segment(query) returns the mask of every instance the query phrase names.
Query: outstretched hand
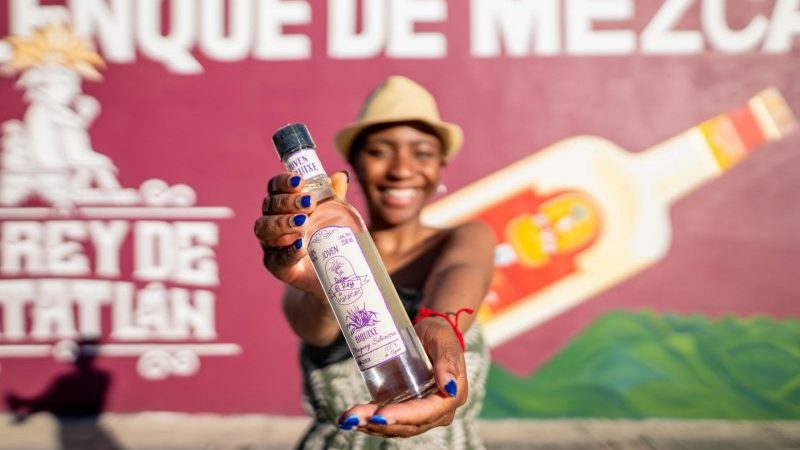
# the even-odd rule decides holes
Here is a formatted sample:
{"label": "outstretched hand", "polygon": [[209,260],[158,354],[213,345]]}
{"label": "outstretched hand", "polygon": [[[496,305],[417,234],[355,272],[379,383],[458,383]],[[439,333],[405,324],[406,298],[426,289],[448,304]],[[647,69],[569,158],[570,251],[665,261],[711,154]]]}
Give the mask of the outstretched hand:
{"label": "outstretched hand", "polygon": [[423,398],[413,399],[380,407],[373,403],[356,405],[344,412],[339,419],[340,428],[347,430],[357,429],[366,433],[386,437],[408,437],[418,435],[435,427],[448,425],[453,421],[457,409],[467,401],[468,387],[464,356],[457,337],[450,325],[443,318],[431,317],[420,322],[414,327],[433,364],[434,375],[438,391]]}
{"label": "outstretched hand", "polygon": [[[264,251],[264,266],[278,279],[299,289],[307,292],[319,289],[319,284],[308,259],[304,259],[306,252],[305,244],[302,240],[306,229],[308,216],[312,214],[317,206],[313,195],[302,192],[304,184],[302,177],[296,173],[286,172],[271,178],[268,183],[268,194],[262,201],[262,215],[254,222],[254,232]],[[331,177],[331,182],[336,195],[343,200],[347,190],[349,177],[345,172],[336,172]]]}

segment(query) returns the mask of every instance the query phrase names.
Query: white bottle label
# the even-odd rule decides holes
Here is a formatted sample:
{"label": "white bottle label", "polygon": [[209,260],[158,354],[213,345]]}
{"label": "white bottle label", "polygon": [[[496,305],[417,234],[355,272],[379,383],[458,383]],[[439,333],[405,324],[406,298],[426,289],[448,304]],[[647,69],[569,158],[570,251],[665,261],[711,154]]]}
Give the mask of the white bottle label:
{"label": "white bottle label", "polygon": [[326,174],[315,150],[313,149],[304,149],[292,153],[286,157],[284,164],[289,171],[298,173],[306,180],[318,175],[326,175]]}
{"label": "white bottle label", "polygon": [[353,232],[349,227],[329,226],[317,230],[312,236],[308,243],[309,255],[328,298],[343,329],[343,333],[361,371],[366,370],[404,353],[406,349],[382,295]]}

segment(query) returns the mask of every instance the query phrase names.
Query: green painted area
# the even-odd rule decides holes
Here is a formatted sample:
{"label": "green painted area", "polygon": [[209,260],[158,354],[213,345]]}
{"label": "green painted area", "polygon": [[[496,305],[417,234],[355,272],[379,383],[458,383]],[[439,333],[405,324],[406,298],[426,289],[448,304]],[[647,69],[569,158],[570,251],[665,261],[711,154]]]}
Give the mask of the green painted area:
{"label": "green painted area", "polygon": [[728,317],[718,320],[697,316],[661,315],[647,311],[637,312],[612,312],[601,317],[586,329],[558,354],[530,376],[520,378],[493,364],[490,370],[482,418],[546,418],[569,417],[598,418],[641,418],[656,417],[694,419],[800,419],[800,320],[776,320],[763,316],[747,318]]}

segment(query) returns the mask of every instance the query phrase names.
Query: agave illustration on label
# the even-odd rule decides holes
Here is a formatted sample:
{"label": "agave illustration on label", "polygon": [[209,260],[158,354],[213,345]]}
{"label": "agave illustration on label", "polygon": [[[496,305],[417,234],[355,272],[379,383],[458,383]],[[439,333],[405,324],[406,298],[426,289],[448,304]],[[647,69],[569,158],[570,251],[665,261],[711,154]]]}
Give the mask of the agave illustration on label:
{"label": "agave illustration on label", "polygon": [[347,326],[351,334],[354,334],[358,331],[364,328],[373,326],[379,323],[376,312],[367,310],[364,304],[363,306],[354,308],[348,311],[345,317]]}

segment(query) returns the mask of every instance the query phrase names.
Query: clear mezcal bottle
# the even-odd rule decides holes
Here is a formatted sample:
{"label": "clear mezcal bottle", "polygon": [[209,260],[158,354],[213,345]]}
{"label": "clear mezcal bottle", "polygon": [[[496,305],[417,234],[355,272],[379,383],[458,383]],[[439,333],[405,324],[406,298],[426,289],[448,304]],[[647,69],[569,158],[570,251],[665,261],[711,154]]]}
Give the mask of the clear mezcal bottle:
{"label": "clear mezcal bottle", "polygon": [[380,405],[426,395],[436,389],[431,364],[418,338],[360,214],[350,205],[337,198],[334,194],[330,180],[319,161],[313,140],[304,124],[290,124],[279,129],[273,136],[273,141],[283,163],[288,170],[300,174],[305,180],[303,192],[313,195],[318,204],[309,217],[304,241],[307,246],[308,255],[348,345],[356,361],[373,400]]}

